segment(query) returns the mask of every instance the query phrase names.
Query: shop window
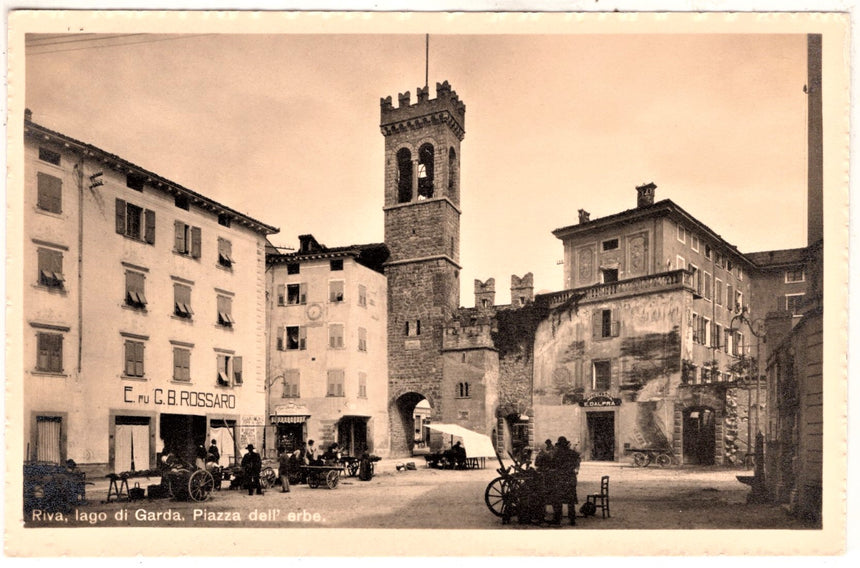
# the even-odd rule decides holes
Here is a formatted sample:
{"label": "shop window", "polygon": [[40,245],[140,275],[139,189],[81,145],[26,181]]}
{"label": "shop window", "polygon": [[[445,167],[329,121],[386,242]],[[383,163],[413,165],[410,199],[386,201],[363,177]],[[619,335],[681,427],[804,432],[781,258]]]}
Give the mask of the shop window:
{"label": "shop window", "polygon": [[38,281],[40,285],[51,288],[63,289],[65,281],[63,270],[63,253],[60,251],[42,248],[37,249],[38,263]]}
{"label": "shop window", "polygon": [[341,397],[345,396],[344,391],[344,370],[340,369],[331,369],[327,371],[327,397]]}
{"label": "shop window", "polygon": [[358,350],[363,352],[367,352],[367,330],[361,326],[358,330]]}
{"label": "shop window", "polygon": [[41,372],[54,373],[63,373],[63,334],[57,333],[38,332],[37,337],[37,349],[36,370]]}
{"label": "shop window", "polygon": [[282,398],[300,398],[300,369],[289,369],[284,372],[283,385]]}
{"label": "shop window", "polygon": [[397,182],[398,191],[397,200],[398,203],[406,203],[412,201],[412,190],[413,170],[411,154],[410,149],[402,148],[396,153],[397,165],[397,171],[398,175]]}
{"label": "shop window", "polygon": [[231,241],[222,238],[218,238],[218,264],[227,268],[231,268],[234,263],[232,256],[232,245]]}
{"label": "shop window", "polygon": [[234,325],[235,321],[232,315],[232,298],[224,295],[218,295],[217,298],[218,324],[223,326],[230,327]]}
{"label": "shop window", "polygon": [[593,361],[593,372],[592,389],[596,391],[609,391],[611,387],[611,365],[610,361]]}
{"label": "shop window", "polygon": [[344,328],[343,324],[329,324],[329,347],[332,349],[342,349],[344,346]]}
{"label": "shop window", "polygon": [[39,172],[37,175],[37,207],[42,210],[58,214],[62,212],[62,182],[60,178],[52,176]]}
{"label": "shop window", "polygon": [[190,357],[191,353],[190,349],[178,347],[173,347],[173,369],[174,367],[173,378],[174,381],[186,382],[190,382]]}
{"label": "shop window", "polygon": [[432,198],[434,194],[434,149],[432,145],[428,143],[423,145],[419,149],[418,176],[418,195],[419,199],[425,199]]}
{"label": "shop window", "polygon": [[190,256],[192,258],[200,258],[201,254],[202,240],[202,233],[200,228],[191,226],[177,220],[175,223],[175,244],[174,251],[179,254]]}
{"label": "shop window", "polygon": [[344,301],[344,281],[329,281],[329,301],[333,303],[338,303]]}
{"label": "shop window", "polygon": [[145,209],[121,199],[116,199],[115,206],[116,232],[130,238],[143,241],[149,244],[155,244],[155,226],[156,220],[154,211]]}
{"label": "shop window", "polygon": [[48,163],[59,166],[61,163],[61,154],[44,147],[39,147],[39,159]]}
{"label": "shop window", "polygon": [[183,284],[174,284],[174,315],[190,320],[194,313],[191,307],[191,287]]}
{"label": "shop window", "polygon": [[132,271],[126,271],[125,274],[126,285],[125,290],[125,302],[127,306],[138,309],[144,309],[148,303],[145,294],[145,277],[143,273]]}
{"label": "shop window", "polygon": [[124,341],[125,364],[124,369],[124,375],[128,377],[135,377],[140,378],[144,376],[144,351],[145,347],[143,341],[129,340]]}

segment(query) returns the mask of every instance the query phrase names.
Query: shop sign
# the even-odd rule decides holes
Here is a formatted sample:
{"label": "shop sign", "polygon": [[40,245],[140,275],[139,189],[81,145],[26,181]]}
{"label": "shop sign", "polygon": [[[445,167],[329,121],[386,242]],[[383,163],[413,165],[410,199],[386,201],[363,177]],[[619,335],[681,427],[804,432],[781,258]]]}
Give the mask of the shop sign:
{"label": "shop sign", "polygon": [[151,393],[136,393],[133,386],[123,386],[123,402],[130,404],[152,404],[160,406],[205,408],[236,409],[236,396],[232,394],[200,391],[190,391],[182,389],[174,389],[154,388]]}
{"label": "shop sign", "polygon": [[594,395],[580,402],[580,406],[585,407],[606,407],[621,406],[621,398],[613,398],[607,395],[600,394],[602,395]]}

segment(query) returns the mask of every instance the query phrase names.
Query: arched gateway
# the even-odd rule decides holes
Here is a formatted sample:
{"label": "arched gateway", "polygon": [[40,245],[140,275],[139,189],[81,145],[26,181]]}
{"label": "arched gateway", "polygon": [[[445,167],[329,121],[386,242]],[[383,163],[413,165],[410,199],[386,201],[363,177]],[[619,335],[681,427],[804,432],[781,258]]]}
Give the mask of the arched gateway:
{"label": "arched gateway", "polygon": [[425,426],[431,422],[431,415],[433,411],[432,404],[424,395],[417,392],[410,391],[399,396],[393,400],[389,409],[391,440],[391,456],[411,456],[416,448],[426,447],[429,443]]}

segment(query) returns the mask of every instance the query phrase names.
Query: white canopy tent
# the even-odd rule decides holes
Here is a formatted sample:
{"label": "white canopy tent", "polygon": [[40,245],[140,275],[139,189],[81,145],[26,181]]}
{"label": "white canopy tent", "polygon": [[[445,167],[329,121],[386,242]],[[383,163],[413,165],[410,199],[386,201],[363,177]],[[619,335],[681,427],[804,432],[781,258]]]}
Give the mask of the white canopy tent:
{"label": "white canopy tent", "polygon": [[455,424],[431,424],[426,427],[461,439],[468,458],[495,457],[496,453],[490,437],[473,431]]}

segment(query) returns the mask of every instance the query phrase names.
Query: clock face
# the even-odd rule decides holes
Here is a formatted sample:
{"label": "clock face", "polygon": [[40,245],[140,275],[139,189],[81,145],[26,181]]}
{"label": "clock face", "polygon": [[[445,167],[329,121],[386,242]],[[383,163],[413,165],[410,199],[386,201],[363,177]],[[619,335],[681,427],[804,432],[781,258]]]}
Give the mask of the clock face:
{"label": "clock face", "polygon": [[307,315],[309,319],[314,320],[318,319],[322,314],[322,308],[319,304],[315,303],[308,306],[307,311]]}

